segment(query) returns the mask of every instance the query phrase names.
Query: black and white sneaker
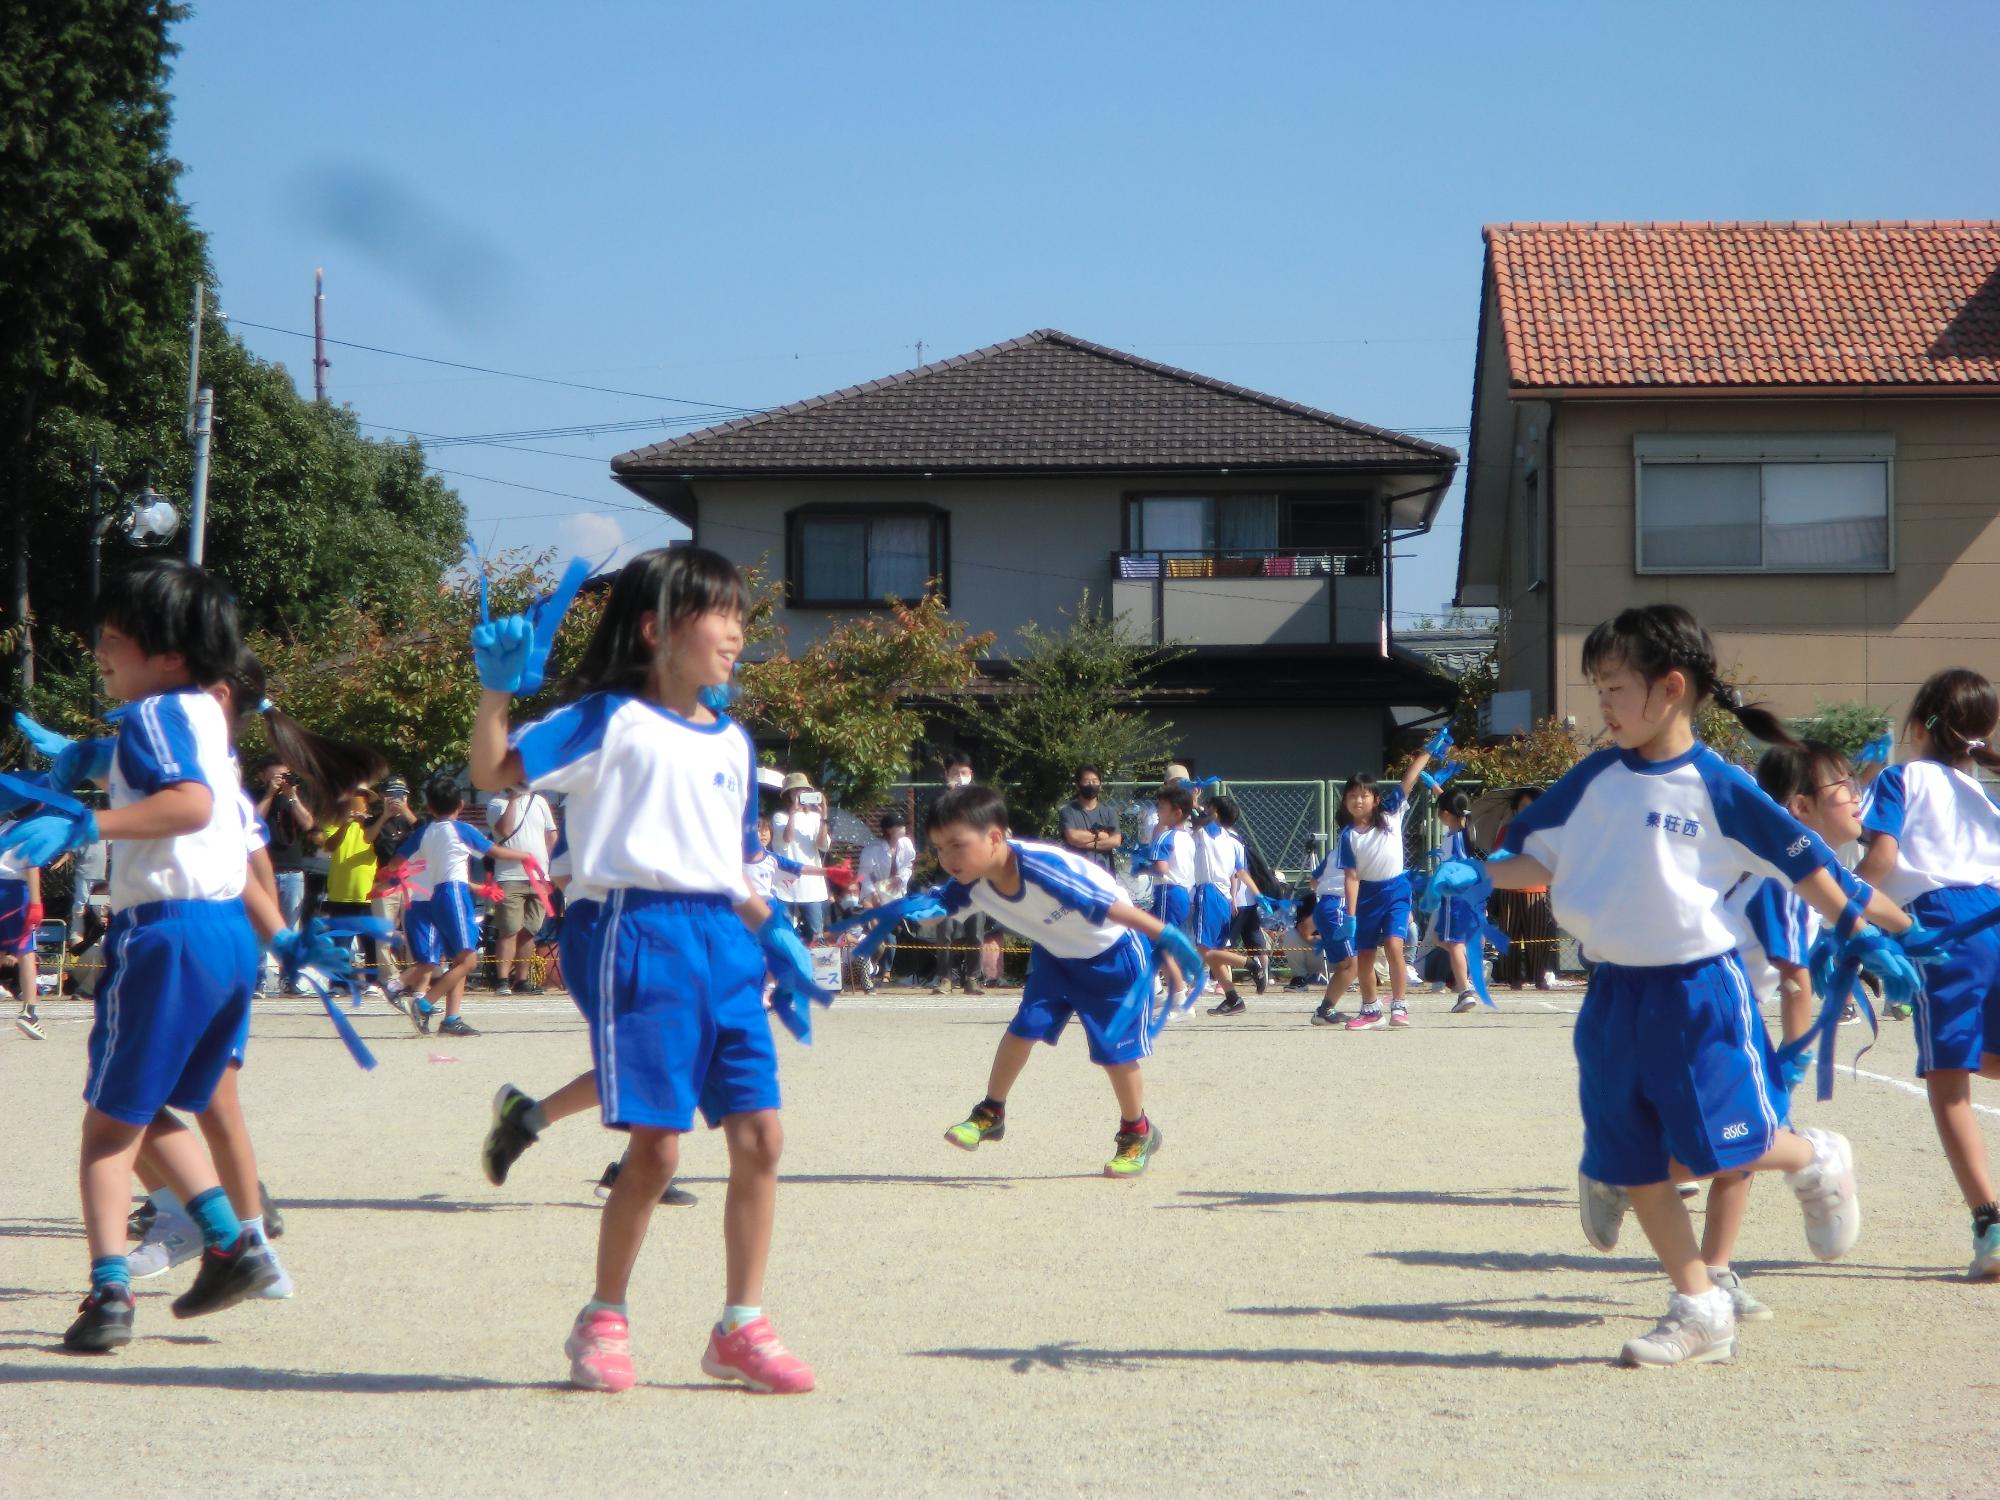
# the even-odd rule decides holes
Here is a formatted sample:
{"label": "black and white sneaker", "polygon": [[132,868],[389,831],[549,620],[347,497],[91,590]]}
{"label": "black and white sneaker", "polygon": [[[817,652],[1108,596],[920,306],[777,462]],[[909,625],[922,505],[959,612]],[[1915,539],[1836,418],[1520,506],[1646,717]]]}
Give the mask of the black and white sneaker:
{"label": "black and white sneaker", "polygon": [[15,1025],[22,1033],[31,1039],[40,1041],[47,1039],[39,1017],[33,1006],[22,1008],[15,1018]]}
{"label": "black and white sneaker", "polygon": [[261,1293],[280,1279],[283,1272],[255,1230],[243,1230],[227,1249],[210,1246],[204,1250],[191,1287],[171,1304],[174,1317],[185,1319],[224,1310]]}
{"label": "black and white sneaker", "polygon": [[1265,995],[1268,988],[1270,959],[1265,956],[1253,956],[1250,962],[1250,971],[1256,993],[1260,996]]}
{"label": "black and white sneaker", "polygon": [[486,1178],[495,1186],[504,1185],[512,1165],[536,1142],[546,1121],[533,1098],[510,1083],[503,1084],[493,1100],[493,1124],[484,1142],[481,1155]]}
{"label": "black and white sneaker", "polygon": [[1314,1011],[1311,1018],[1311,1024],[1321,1026],[1344,1026],[1349,1018],[1338,1011],[1335,1003],[1323,1001]]}
{"label": "black and white sneaker", "polygon": [[[695,1205],[699,1199],[694,1195],[671,1181],[661,1195],[659,1203],[665,1206],[686,1207]],[[609,1164],[594,1191],[599,1199],[608,1199],[622,1167],[622,1161],[614,1161]]]}
{"label": "black and white sneaker", "polygon": [[271,1197],[266,1186],[260,1180],[258,1185],[260,1200],[260,1210],[264,1227],[265,1239],[274,1239],[284,1235],[284,1220],[281,1210]]}
{"label": "black and white sneaker", "polygon": [[1247,1005],[1235,991],[1226,992],[1224,999],[1217,1005],[1209,1008],[1207,1013],[1212,1016],[1229,1016],[1241,1014],[1247,1010]]}
{"label": "black and white sneaker", "polygon": [[128,1215],[128,1237],[134,1240],[143,1240],[157,1216],[157,1208],[149,1197],[135,1206]]}
{"label": "black and white sneaker", "polygon": [[93,1291],[80,1305],[79,1315],[63,1335],[63,1346],[71,1351],[96,1353],[107,1352],[128,1344],[131,1340],[134,1315],[134,1303],[129,1287],[115,1282]]}
{"label": "black and white sneaker", "polygon": [[1479,1009],[1481,1003],[1475,991],[1469,989],[1460,993],[1450,1013],[1455,1014],[1463,1014]]}

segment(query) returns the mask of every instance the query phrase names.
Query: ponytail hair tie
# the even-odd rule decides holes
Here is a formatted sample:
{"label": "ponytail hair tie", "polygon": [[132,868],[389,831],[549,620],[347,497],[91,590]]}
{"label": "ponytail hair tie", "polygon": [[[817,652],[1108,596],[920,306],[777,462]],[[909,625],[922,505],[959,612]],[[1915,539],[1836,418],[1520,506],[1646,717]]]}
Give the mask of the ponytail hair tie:
{"label": "ponytail hair tie", "polygon": [[1717,704],[1733,713],[1742,709],[1744,701],[1740,690],[1734,686],[1726,683],[1717,683],[1714,693]]}
{"label": "ponytail hair tie", "polygon": [[1987,747],[1987,741],[1983,739],[1969,739],[1965,741],[1965,745],[1968,752]]}
{"label": "ponytail hair tie", "polygon": [[260,700],[257,710],[259,714],[269,714],[275,710],[275,706],[271,699],[265,697]]}

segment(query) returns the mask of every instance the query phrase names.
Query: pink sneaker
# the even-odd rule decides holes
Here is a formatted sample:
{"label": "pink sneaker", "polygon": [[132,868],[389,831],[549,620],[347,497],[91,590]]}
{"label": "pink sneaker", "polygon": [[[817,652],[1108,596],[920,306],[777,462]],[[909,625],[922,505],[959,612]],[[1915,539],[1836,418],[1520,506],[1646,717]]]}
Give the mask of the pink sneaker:
{"label": "pink sneaker", "polygon": [[1363,1008],[1354,1018],[1346,1022],[1346,1031],[1361,1031],[1380,1028],[1387,1024],[1387,1017],[1380,1007]]}
{"label": "pink sneaker", "polygon": [[1390,1009],[1389,1024],[1392,1029],[1408,1029],[1412,1024],[1407,1006],[1403,1004],[1393,1004]]}
{"label": "pink sneaker", "polygon": [[571,1361],[571,1384],[579,1388],[620,1393],[631,1388],[636,1378],[630,1352],[629,1326],[626,1318],[608,1309],[600,1309],[594,1312],[580,1313],[564,1346]]}
{"label": "pink sneaker", "polygon": [[704,1372],[713,1378],[738,1381],[758,1393],[793,1394],[809,1392],[816,1387],[812,1370],[783,1346],[767,1317],[760,1317],[725,1336],[719,1323],[712,1329],[710,1341],[700,1364]]}

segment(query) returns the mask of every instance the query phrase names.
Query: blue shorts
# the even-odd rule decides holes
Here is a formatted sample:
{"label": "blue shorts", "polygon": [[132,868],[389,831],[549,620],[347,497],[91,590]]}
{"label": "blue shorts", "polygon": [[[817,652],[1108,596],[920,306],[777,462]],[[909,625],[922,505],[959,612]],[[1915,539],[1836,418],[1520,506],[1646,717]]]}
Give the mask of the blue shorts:
{"label": "blue shorts", "polygon": [[151,902],[115,914],[104,940],[105,964],[95,998],[95,1019],[89,1038],[85,1101],[104,1114],[132,1125],[146,1125],[168,1105],[196,1113],[204,1111],[246,1028],[250,1002],[260,965],[258,946],[241,900]]}
{"label": "blue shorts", "polygon": [[1135,1062],[1151,1053],[1148,1022],[1153,986],[1149,945],[1132,933],[1101,956],[1086,960],[1057,958],[1039,947],[1032,947],[1022,1001],[1007,1031],[1014,1036],[1055,1045],[1073,1013],[1084,1027],[1090,1061],[1105,1067]]}
{"label": "blue shorts", "polygon": [[1192,934],[1191,898],[1189,888],[1155,882],[1153,893],[1153,914],[1164,923]]}
{"label": "blue shorts", "polygon": [[441,960],[448,963],[467,952],[476,950],[480,944],[479,930],[470,888],[462,882],[451,881],[437,885],[428,904],[430,922],[434,926]]}
{"label": "blue shorts", "polygon": [[1193,899],[1195,918],[1195,940],[1198,946],[1207,949],[1228,947],[1234,913],[1228,892],[1206,885],[1196,888]]}
{"label": "blue shorts", "polygon": [[34,950],[36,934],[27,920],[28,887],[25,881],[0,878],[0,953],[25,954]]}
{"label": "blue shorts", "polygon": [[1767,1153],[1787,1111],[1770,1037],[1738,957],[1732,953],[1681,965],[1650,967],[1595,966],[1574,1031],[1584,1135],[1581,1171],[1599,1181],[1629,1188],[1668,1180],[1670,1159],[1679,1161],[1698,1178],[1747,1165]]}
{"label": "blue shorts", "polygon": [[571,990],[591,1026],[591,1043],[603,1123],[610,1128],[649,1127],[677,1131],[691,1130],[696,1108],[712,1128],[731,1115],[780,1108],[776,1052],[762,998],[766,966],[762,952],[725,897],[622,888],[609,894],[588,926],[588,946],[579,953],[579,969],[590,977]]}
{"label": "blue shorts", "polygon": [[[1345,918],[1344,913],[1334,921],[1331,932],[1324,926],[1319,926],[1319,933],[1312,949],[1331,965],[1336,966],[1356,957],[1355,943],[1345,935]],[[1315,917],[1316,926],[1319,920]]]}
{"label": "blue shorts", "polygon": [[594,927],[601,905],[591,898],[566,902],[558,942],[558,951],[564,984],[574,1003],[588,1016],[590,1012],[586,1006],[587,986],[591,972],[589,955],[592,951]]}
{"label": "blue shorts", "polygon": [[[1990,928],[1960,943],[1939,959],[1924,965],[1924,987],[1914,1006],[1918,1077],[1937,1070],[1979,1070],[1983,1054],[2000,1053],[2000,930]],[[1991,910],[2000,900],[2000,891],[1985,887],[1953,887],[1926,893],[1906,908],[1914,919],[1930,929],[1944,927]]]}
{"label": "blue shorts", "polygon": [[1363,951],[1379,948],[1389,939],[1407,940],[1411,903],[1410,887],[1406,877],[1400,874],[1384,881],[1360,881],[1355,914],[1357,928],[1354,947]]}
{"label": "blue shorts", "polygon": [[404,913],[404,932],[414,963],[419,966],[434,968],[440,965],[442,956],[440,934],[433,916],[429,899],[408,901]]}

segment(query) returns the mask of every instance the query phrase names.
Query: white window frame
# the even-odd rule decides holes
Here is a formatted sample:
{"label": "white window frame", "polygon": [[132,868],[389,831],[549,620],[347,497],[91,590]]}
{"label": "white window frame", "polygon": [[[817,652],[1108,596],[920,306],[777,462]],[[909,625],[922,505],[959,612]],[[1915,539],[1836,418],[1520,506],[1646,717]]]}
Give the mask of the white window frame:
{"label": "white window frame", "polygon": [[[1634,572],[1648,576],[1713,575],[1764,576],[1884,576],[1897,571],[1897,513],[1894,434],[1880,432],[1774,433],[1644,434],[1634,436]],[[1766,462],[1791,464],[1828,463],[1882,463],[1885,473],[1886,564],[1882,567],[1804,569],[1730,565],[1661,567],[1646,565],[1643,553],[1644,535],[1643,516],[1645,468],[1649,464],[1747,464]]]}

